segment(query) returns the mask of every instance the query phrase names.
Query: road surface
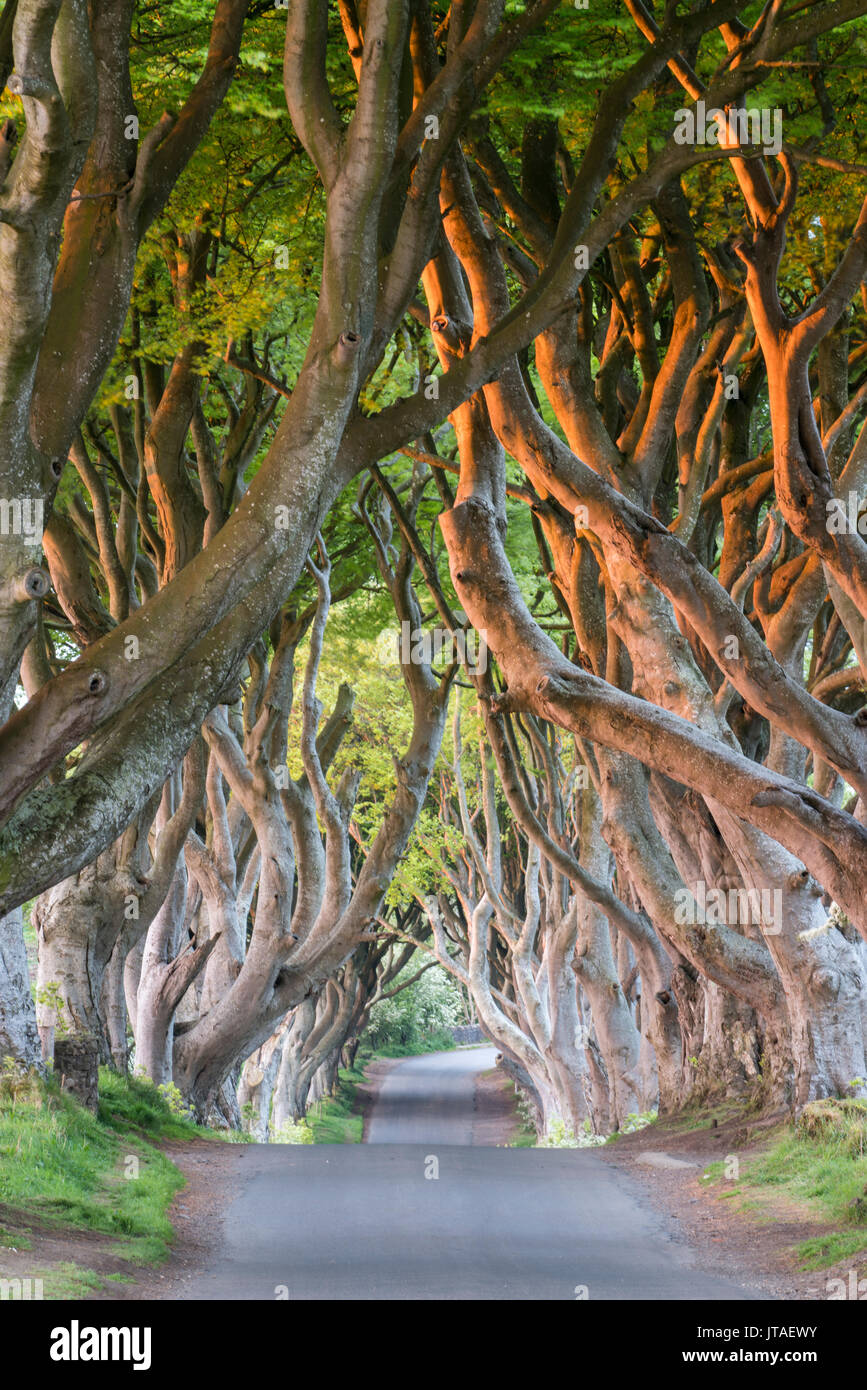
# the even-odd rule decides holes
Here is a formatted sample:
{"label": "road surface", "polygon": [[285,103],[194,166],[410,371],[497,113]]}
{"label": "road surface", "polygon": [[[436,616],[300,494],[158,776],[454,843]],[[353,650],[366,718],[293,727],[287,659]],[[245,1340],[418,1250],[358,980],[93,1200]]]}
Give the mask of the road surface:
{"label": "road surface", "polygon": [[383,1078],[368,1125],[367,1142],[373,1144],[428,1144],[468,1145],[472,1143],[473,1106],[476,1074],[494,1067],[497,1053],[494,1047],[479,1047],[425,1055],[409,1058],[392,1067]]}
{"label": "road surface", "polygon": [[472,1074],[490,1065],[490,1049],[473,1050],[408,1059],[392,1067],[373,1114],[369,1144],[341,1146],[249,1145],[239,1152],[240,1189],[226,1213],[221,1244],[206,1269],[190,1278],[179,1296],[196,1300],[400,1300],[751,1299],[761,1295],[707,1272],[700,1255],[677,1240],[647,1203],[640,1187],[589,1150],[544,1150],[471,1147]]}

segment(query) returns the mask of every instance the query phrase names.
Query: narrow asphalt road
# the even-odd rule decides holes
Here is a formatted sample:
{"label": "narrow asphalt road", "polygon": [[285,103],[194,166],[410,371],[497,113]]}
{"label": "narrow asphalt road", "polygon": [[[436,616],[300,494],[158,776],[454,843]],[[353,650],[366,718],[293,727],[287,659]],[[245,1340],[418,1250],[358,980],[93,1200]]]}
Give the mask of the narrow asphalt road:
{"label": "narrow asphalt road", "polygon": [[240,1187],[226,1214],[221,1244],[206,1270],[189,1278],[176,1296],[197,1300],[401,1300],[750,1299],[761,1295],[707,1272],[701,1256],[678,1240],[649,1206],[639,1186],[588,1150],[545,1150],[472,1147],[469,1143],[473,1072],[490,1066],[489,1049],[404,1060],[392,1069],[373,1113],[369,1144],[354,1146],[245,1145],[238,1157]]}
{"label": "narrow asphalt road", "polygon": [[493,1067],[498,1053],[494,1047],[480,1047],[411,1057],[392,1067],[383,1078],[368,1124],[367,1143],[374,1144],[434,1143],[456,1145],[472,1144],[473,1108],[476,1075]]}

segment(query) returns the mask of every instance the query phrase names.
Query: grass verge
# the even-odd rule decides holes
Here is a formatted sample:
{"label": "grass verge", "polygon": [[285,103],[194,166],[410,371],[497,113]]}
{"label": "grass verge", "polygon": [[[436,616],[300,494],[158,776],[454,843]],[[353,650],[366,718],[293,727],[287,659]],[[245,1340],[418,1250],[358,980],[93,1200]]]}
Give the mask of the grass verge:
{"label": "grass verge", "polygon": [[366,1079],[365,1070],[373,1056],[357,1057],[351,1068],[340,1068],[338,1075],[338,1086],[335,1094],[311,1105],[308,1111],[307,1121],[315,1144],[354,1144],[362,1142],[363,1116],[357,1112],[357,1087]]}
{"label": "grass verge", "polygon": [[359,1049],[352,1068],[339,1068],[338,1084],[335,1094],[312,1104],[308,1109],[307,1125],[313,1136],[312,1142],[316,1144],[353,1144],[363,1142],[363,1117],[358,1108],[357,1087],[366,1079],[366,1067],[378,1059],[393,1059],[455,1049],[454,1039],[448,1030],[440,1030],[422,1041],[405,1044],[399,1042],[387,1044],[372,1049],[363,1046]]}
{"label": "grass verge", "polygon": [[781,1125],[767,1150],[739,1166],[738,1177],[734,1181],[726,1175],[727,1162],[709,1164],[705,1171],[711,1181],[726,1184],[725,1196],[762,1219],[778,1219],[773,1208],[781,1206],[827,1228],[793,1247],[803,1270],[822,1269],[867,1250],[867,1102],[849,1099],[828,1099],[807,1105],[795,1124]]}
{"label": "grass verge", "polygon": [[436,1052],[454,1050],[457,1046],[449,1029],[439,1029],[421,1038],[415,1038],[405,1041],[378,1042],[371,1050],[369,1043],[367,1048],[361,1047],[368,1062],[380,1058],[396,1059]]}
{"label": "grass verge", "polygon": [[[180,1170],[155,1146],[162,1140],[218,1137],[176,1114],[150,1082],[100,1070],[100,1109],[95,1116],[59,1090],[53,1079],[43,1080],[6,1064],[0,1071],[0,1200],[16,1228],[30,1220],[42,1228],[85,1230],[122,1239],[115,1253],[136,1264],[154,1264],[166,1257],[173,1232],[166,1212],[175,1193],[185,1182]],[[0,1247],[22,1250],[31,1245],[28,1236],[17,1228],[14,1233],[0,1232]],[[71,1270],[62,1265],[45,1274],[46,1290],[72,1278]],[[94,1271],[78,1271],[85,1288],[89,1286],[84,1276]]]}
{"label": "grass verge", "polygon": [[[532,1109],[525,1095],[515,1081],[510,1081],[515,1098],[516,1129],[507,1146],[511,1148],[530,1147],[536,1147],[538,1143],[538,1137],[535,1126]],[[489,1077],[499,1075],[498,1068],[494,1067],[483,1076]]]}

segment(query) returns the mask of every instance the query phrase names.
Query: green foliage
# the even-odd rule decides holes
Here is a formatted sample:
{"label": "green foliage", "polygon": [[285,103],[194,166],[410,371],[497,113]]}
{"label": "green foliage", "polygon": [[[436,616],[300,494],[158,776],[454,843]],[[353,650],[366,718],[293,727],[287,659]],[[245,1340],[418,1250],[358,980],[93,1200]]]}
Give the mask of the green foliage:
{"label": "green foliage", "polygon": [[[579,1147],[579,1142],[573,1131],[569,1129],[562,1119],[558,1117],[552,1121],[546,1134],[537,1141],[536,1147],[543,1148],[574,1148]],[[594,1140],[597,1136],[592,1136]]]}
{"label": "green foliage", "polygon": [[24,1067],[11,1056],[5,1055],[0,1063],[0,1106],[13,1106],[17,1104],[31,1104],[37,1108],[41,1105],[43,1092],[41,1080],[35,1071]]}
{"label": "green foliage", "polygon": [[357,1090],[359,1083],[365,1080],[365,1067],[370,1058],[363,1061],[357,1055],[353,1068],[339,1068],[337,1087],[334,1094],[319,1101],[310,1107],[306,1121],[314,1144],[345,1144],[362,1142],[363,1118],[357,1111]]}
{"label": "green foliage", "polygon": [[307,1119],[293,1120],[289,1119],[272,1133],[270,1142],[279,1144],[308,1145],[314,1143],[314,1136]]}
{"label": "green foliage", "polygon": [[549,17],[545,26],[517,49],[491,87],[486,104],[492,124],[504,140],[519,141],[527,122],[534,117],[565,117],[571,134],[586,140],[600,87],[606,85],[634,59],[639,39],[622,5],[594,0],[587,10],[578,10],[572,5],[559,6]]}
{"label": "green foliage", "polygon": [[517,1134],[510,1140],[508,1147],[537,1147],[538,1137],[535,1125],[535,1109],[530,1102],[527,1093],[513,1080],[516,1113],[519,1126]]}
{"label": "green foliage", "polygon": [[63,1037],[67,1035],[69,1030],[64,1014],[64,1002],[59,983],[55,981],[49,981],[44,986],[34,989],[35,1002],[43,1008],[52,1011],[56,1037]]}
{"label": "green foliage", "polygon": [[193,1110],[187,1105],[179,1088],[171,1082],[161,1084],[157,1088],[158,1092],[165,1102],[171,1114],[193,1123],[196,1119]]}
{"label": "green foliage", "polygon": [[576,1133],[568,1128],[564,1120],[558,1117],[553,1120],[546,1135],[538,1141],[537,1147],[546,1148],[583,1148],[599,1146],[615,1140],[623,1135],[638,1131],[653,1123],[657,1117],[657,1110],[644,1112],[631,1112],[618,1130],[607,1136],[594,1134],[590,1119],[585,1119]]}
{"label": "green foliage", "polygon": [[[435,965],[399,993],[374,1005],[365,1036],[372,1047],[383,1055],[407,1055],[415,1052],[442,1050],[455,1045],[448,1029],[462,1021],[462,1003],[459,993],[451,979],[440,966]],[[419,970],[418,952],[390,986],[393,990]]]}
{"label": "green foliage", "polygon": [[406,1042],[396,1041],[382,1043],[376,1050],[376,1055],[386,1058],[402,1058],[436,1052],[453,1050],[456,1046],[451,1032],[445,1029],[437,1029],[427,1037],[421,1038],[415,1037]]}
{"label": "green foliage", "polygon": [[615,1133],[609,1136],[609,1140],[615,1139],[620,1136],[638,1131],[654,1123],[658,1117],[658,1111],[654,1109],[644,1112],[630,1112],[621,1126]]}
{"label": "green foliage", "polygon": [[110,1068],[101,1068],[99,1078],[100,1119],[111,1125],[140,1129],[149,1139],[180,1139],[209,1136],[212,1132],[194,1124],[177,1108],[169,1101],[173,1092],[179,1097],[180,1093],[173,1085],[158,1087],[144,1074],[126,1078]]}
{"label": "green foliage", "polygon": [[542,1148],[585,1148],[599,1146],[606,1142],[605,1137],[593,1133],[591,1123],[586,1119],[575,1134],[560,1117],[556,1117],[549,1126],[548,1133],[538,1140],[537,1147]]}

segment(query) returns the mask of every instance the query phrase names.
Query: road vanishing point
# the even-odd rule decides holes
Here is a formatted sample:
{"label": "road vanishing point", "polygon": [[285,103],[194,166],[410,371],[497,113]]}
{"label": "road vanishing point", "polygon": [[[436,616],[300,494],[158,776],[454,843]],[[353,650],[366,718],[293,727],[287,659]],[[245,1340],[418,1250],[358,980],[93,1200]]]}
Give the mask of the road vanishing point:
{"label": "road vanishing point", "polygon": [[273,1300],[696,1300],[754,1299],[761,1294],[705,1270],[702,1254],[677,1239],[649,1203],[641,1187],[590,1149],[545,1149],[472,1146],[474,1077],[495,1065],[495,1049],[484,1047],[408,1058],[394,1065],[385,1077],[371,1115],[366,1144],[341,1146],[245,1145],[239,1166],[241,1185],[228,1210],[221,1243],[207,1268],[189,1281],[182,1296],[190,1299]]}

